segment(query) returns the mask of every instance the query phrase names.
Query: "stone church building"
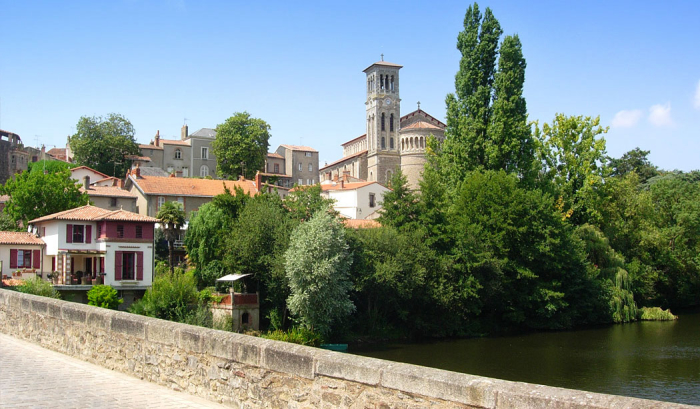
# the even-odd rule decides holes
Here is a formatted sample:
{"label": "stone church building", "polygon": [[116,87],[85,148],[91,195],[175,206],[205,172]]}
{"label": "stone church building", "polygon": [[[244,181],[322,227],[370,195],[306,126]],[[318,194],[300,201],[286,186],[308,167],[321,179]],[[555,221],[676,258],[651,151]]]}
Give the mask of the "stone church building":
{"label": "stone church building", "polygon": [[418,109],[401,117],[401,109],[399,71],[403,66],[381,60],[371,65],[363,71],[366,75],[366,133],[343,144],[343,157],[327,165],[320,169],[320,180],[324,181],[347,175],[351,177],[368,181],[375,181],[386,186],[395,170],[400,168],[407,178],[411,188],[417,189],[426,160],[425,156],[427,139],[431,134],[440,140],[444,139],[445,124],[421,110],[418,103]]}

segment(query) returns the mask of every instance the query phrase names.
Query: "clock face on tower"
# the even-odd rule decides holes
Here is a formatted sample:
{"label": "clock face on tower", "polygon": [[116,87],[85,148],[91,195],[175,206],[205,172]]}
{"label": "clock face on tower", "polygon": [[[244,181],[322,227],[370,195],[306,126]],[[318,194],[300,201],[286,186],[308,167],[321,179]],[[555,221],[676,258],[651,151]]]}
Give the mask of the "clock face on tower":
{"label": "clock face on tower", "polygon": [[390,98],[386,98],[384,101],[385,104],[387,105],[391,105],[392,101]]}

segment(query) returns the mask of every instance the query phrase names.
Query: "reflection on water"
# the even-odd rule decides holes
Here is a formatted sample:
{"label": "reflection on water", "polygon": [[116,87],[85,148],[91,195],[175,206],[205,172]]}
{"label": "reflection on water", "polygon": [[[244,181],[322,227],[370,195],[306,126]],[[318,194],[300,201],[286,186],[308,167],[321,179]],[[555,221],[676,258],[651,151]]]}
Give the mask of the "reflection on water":
{"label": "reflection on water", "polygon": [[643,322],[567,332],[534,333],[521,336],[447,341],[423,344],[388,345],[367,350],[350,350],[351,353],[501,379],[549,385],[597,392],[700,405],[700,311],[679,316],[681,320],[670,322]]}

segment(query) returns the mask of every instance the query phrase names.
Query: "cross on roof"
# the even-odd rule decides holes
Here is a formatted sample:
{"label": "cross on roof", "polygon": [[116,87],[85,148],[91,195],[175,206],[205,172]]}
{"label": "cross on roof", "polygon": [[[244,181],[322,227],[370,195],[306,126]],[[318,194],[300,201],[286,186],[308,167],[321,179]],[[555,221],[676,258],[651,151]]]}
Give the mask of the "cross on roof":
{"label": "cross on roof", "polygon": [[382,52],[381,57],[381,61],[384,61],[384,55]]}
{"label": "cross on roof", "polygon": [[420,101],[417,102],[418,110],[420,110]]}

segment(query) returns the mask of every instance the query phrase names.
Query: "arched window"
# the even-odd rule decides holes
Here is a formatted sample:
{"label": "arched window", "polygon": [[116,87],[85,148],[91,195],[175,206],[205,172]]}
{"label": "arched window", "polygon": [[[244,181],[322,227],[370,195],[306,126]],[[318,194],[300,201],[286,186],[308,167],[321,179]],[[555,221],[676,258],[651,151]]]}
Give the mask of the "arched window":
{"label": "arched window", "polygon": [[387,184],[389,184],[391,180],[392,176],[392,174],[391,170],[388,170],[387,173]]}
{"label": "arched window", "polygon": [[385,131],[385,113],[382,113],[381,116],[381,131]]}
{"label": "arched window", "polygon": [[207,165],[202,165],[200,168],[200,177],[204,178],[205,177],[209,176],[209,169]]}
{"label": "arched window", "polygon": [[413,140],[413,138],[409,138],[410,148],[411,149],[413,149],[414,145]]}
{"label": "arched window", "polygon": [[381,73],[380,75],[380,84],[382,91],[384,88],[384,77]]}
{"label": "arched window", "polygon": [[401,149],[402,151],[405,150],[405,141],[403,138],[401,141]]}
{"label": "arched window", "polygon": [[182,153],[180,149],[176,149],[175,152],[175,159],[181,159],[182,157]]}
{"label": "arched window", "polygon": [[390,120],[389,125],[390,123],[390,131],[394,131],[394,117],[393,113],[391,114],[390,115]]}
{"label": "arched window", "polygon": [[390,84],[390,90],[393,91],[395,90],[394,85],[394,77],[392,74]]}
{"label": "arched window", "polygon": [[390,149],[394,149],[394,139],[392,136],[390,139]]}
{"label": "arched window", "polygon": [[386,146],[385,137],[382,137],[381,140],[381,149],[386,149]]}
{"label": "arched window", "polygon": [[424,142],[424,138],[422,136],[420,139],[420,146],[421,148],[425,148]]}

